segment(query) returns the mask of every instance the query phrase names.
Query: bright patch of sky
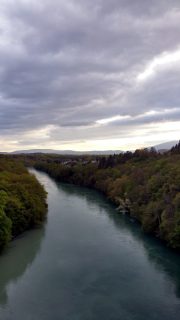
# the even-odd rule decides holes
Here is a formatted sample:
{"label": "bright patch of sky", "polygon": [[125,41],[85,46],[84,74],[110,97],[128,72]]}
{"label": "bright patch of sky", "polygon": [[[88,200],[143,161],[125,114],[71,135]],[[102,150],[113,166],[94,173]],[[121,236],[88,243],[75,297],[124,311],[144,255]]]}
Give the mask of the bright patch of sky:
{"label": "bright patch of sky", "polygon": [[163,53],[159,56],[154,58],[137,77],[137,80],[140,81],[144,81],[148,80],[149,77],[154,76],[159,72],[168,67],[172,67],[178,63],[180,63],[180,49],[177,50],[173,52],[165,52]]}

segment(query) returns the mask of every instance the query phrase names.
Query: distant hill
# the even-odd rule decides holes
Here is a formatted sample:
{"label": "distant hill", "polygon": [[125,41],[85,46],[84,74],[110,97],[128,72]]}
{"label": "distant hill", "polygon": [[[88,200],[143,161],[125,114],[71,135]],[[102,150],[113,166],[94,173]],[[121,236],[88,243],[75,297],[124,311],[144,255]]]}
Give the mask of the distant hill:
{"label": "distant hill", "polygon": [[118,154],[123,152],[120,150],[115,150],[95,151],[79,151],[67,150],[63,150],[45,149],[31,149],[29,150],[20,150],[12,152],[10,153],[13,154],[32,154],[37,153],[52,154],[69,155],[89,155],[87,154],[94,155],[103,155]]}
{"label": "distant hill", "polygon": [[[30,154],[39,153],[50,154],[69,155],[107,155],[123,153],[125,151],[117,150],[106,150],[100,151],[96,150],[92,151],[82,151],[64,150],[44,149],[31,149],[27,150],[20,150],[12,152],[9,153],[12,154]],[[175,145],[177,144],[179,140],[174,140],[176,141],[171,141],[160,144],[153,146],[157,151],[164,152],[170,149]],[[0,154],[4,154],[8,152],[0,152]]]}
{"label": "distant hill", "polygon": [[158,151],[166,151],[170,149],[175,145],[177,144],[179,140],[174,140],[176,141],[171,141],[156,145],[153,147]]}

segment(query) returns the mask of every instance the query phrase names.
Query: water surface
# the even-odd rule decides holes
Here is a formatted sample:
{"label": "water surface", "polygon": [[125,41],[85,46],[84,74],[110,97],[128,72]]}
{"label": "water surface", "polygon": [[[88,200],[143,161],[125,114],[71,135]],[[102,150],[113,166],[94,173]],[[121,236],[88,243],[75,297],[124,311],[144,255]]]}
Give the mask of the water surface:
{"label": "water surface", "polygon": [[34,171],[39,181],[43,184],[48,192],[48,218],[43,228],[30,231],[11,243],[9,247],[0,258],[0,319],[5,320],[116,320],[180,320],[180,257],[163,246],[155,239],[145,236],[138,225],[132,222],[129,218],[119,215],[111,204],[107,202],[103,196],[94,191],[69,185],[57,184],[45,174]]}

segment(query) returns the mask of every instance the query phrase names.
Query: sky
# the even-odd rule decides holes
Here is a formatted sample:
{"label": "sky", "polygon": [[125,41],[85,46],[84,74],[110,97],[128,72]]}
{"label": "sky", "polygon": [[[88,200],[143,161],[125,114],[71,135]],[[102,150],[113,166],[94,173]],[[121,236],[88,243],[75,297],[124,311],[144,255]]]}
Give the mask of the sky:
{"label": "sky", "polygon": [[37,0],[0,0],[0,151],[8,151],[39,148],[43,149],[76,150],[130,150],[158,144],[167,141],[179,139],[180,127],[180,0],[170,0]]}

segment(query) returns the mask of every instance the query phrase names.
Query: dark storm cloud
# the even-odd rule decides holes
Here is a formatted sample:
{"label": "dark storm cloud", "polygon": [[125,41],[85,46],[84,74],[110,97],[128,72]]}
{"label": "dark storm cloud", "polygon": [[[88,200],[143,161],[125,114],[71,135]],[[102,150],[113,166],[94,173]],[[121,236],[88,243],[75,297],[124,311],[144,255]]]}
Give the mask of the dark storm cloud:
{"label": "dark storm cloud", "polygon": [[[123,128],[124,132],[129,130],[129,125],[137,125],[172,120],[180,120],[179,110],[179,91],[180,71],[178,65],[163,69],[153,77],[142,83],[137,83],[137,77],[154,58],[160,56],[164,51],[173,52],[177,50],[180,44],[180,1],[156,0],[147,1],[143,0],[98,0],[93,2],[89,0],[42,0],[37,1],[33,0],[2,0],[0,5],[0,135],[20,135],[24,132],[49,126],[58,128],[51,133],[49,139],[57,139],[55,131],[60,132],[62,137],[66,136],[67,140],[72,138],[69,127],[78,127],[72,139],[79,139],[84,136],[83,127],[88,137],[96,135],[97,137],[109,134],[122,123],[118,122],[97,128],[97,120],[120,115],[130,115],[130,120],[123,121]],[[161,117],[164,109],[172,110],[168,115]],[[146,114],[153,110],[160,112],[151,117]]]}

